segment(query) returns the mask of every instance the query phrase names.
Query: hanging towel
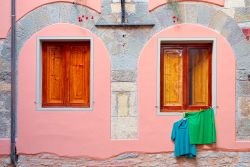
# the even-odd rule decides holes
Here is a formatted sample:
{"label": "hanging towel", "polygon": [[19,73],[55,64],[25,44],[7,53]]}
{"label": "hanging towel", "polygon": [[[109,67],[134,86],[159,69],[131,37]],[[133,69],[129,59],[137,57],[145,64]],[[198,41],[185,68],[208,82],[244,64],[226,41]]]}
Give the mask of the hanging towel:
{"label": "hanging towel", "polygon": [[186,113],[185,116],[188,120],[189,125],[190,141],[191,144],[209,144],[216,143],[216,131],[214,119],[214,112],[213,108],[208,109],[198,112],[194,112]]}
{"label": "hanging towel", "polygon": [[196,157],[196,145],[190,144],[190,139],[189,134],[188,123],[187,119],[183,119],[174,123],[172,131],[171,139],[174,141],[175,145],[174,155],[177,157],[181,156],[190,157],[188,158]]}

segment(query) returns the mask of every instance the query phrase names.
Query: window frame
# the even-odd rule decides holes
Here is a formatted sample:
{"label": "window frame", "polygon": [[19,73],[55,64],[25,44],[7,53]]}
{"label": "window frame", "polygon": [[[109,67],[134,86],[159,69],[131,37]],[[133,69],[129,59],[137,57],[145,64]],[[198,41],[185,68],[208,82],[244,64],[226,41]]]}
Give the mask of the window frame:
{"label": "window frame", "polygon": [[[93,79],[94,78],[93,71],[94,66],[93,59],[94,59],[93,48],[94,46],[92,37],[37,37],[36,46],[37,51],[36,56],[36,102],[35,100],[36,105],[36,109],[39,111],[92,111],[94,102],[93,99],[93,84],[94,86]],[[74,107],[70,106],[54,107],[47,107],[42,106],[42,65],[42,42],[80,42],[82,41],[89,41],[90,43],[90,84],[89,88],[90,93],[89,102],[89,107]]]}
{"label": "window frame", "polygon": [[183,112],[197,111],[203,108],[201,107],[192,107],[186,110],[182,110],[175,107],[170,107],[167,109],[161,109],[161,67],[160,69],[161,63],[161,52],[162,48],[161,46],[166,44],[167,45],[171,47],[171,45],[177,47],[177,45],[175,44],[188,45],[193,44],[199,46],[199,45],[203,45],[209,43],[211,43],[212,46],[211,51],[212,49],[211,56],[211,77],[211,90],[210,97],[211,95],[210,103],[212,107],[216,110],[216,38],[158,38],[157,68],[157,91],[156,89],[157,95],[156,103],[157,113],[159,115],[179,115],[183,114]]}

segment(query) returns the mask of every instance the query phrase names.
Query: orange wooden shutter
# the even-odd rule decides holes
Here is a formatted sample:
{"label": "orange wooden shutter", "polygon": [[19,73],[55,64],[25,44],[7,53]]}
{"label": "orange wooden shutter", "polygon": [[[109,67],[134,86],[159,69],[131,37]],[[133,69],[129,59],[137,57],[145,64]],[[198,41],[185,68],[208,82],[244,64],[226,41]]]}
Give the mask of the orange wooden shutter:
{"label": "orange wooden shutter", "polygon": [[68,105],[71,106],[82,106],[89,107],[89,103],[90,93],[89,88],[90,90],[90,47],[89,42],[82,42],[80,43],[70,44],[69,46],[69,50],[67,53],[68,61],[67,65],[68,71],[68,80],[69,78],[68,85]]}
{"label": "orange wooden shutter", "polygon": [[63,63],[64,65],[63,47],[60,45],[53,43],[43,44],[43,68],[42,72],[43,74],[43,85],[42,89],[43,95],[43,102],[42,106],[53,106],[57,105],[58,106],[62,106],[64,103],[64,72]]}
{"label": "orange wooden shutter", "polygon": [[162,51],[163,53],[161,56],[161,84],[161,106],[182,106],[183,104],[183,90],[182,92],[183,86],[183,80],[182,82],[183,74],[183,66],[182,49],[165,49]]}

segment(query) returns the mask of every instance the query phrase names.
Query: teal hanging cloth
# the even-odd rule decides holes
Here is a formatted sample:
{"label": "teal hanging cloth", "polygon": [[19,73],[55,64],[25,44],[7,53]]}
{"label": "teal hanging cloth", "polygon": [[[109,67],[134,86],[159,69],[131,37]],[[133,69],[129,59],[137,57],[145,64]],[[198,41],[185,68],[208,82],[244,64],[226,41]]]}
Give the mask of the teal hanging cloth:
{"label": "teal hanging cloth", "polygon": [[209,109],[203,110],[199,112],[190,112],[185,114],[185,118],[189,119],[188,120],[189,125],[190,141],[191,144],[209,144],[216,143],[216,132],[214,116],[214,112],[213,108],[211,108]]}
{"label": "teal hanging cloth", "polygon": [[193,158],[196,157],[196,145],[190,144],[190,139],[189,132],[188,123],[187,119],[184,118],[174,123],[172,131],[172,133],[171,138],[173,142],[174,140],[175,146],[175,148],[174,153],[175,157],[184,156],[189,158]]}

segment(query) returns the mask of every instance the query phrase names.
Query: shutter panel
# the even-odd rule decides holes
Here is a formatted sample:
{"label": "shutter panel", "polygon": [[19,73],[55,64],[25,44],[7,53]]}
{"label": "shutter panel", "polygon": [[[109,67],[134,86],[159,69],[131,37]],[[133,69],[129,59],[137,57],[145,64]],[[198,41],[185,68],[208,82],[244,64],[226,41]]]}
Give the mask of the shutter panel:
{"label": "shutter panel", "polygon": [[90,85],[90,49],[89,42],[84,42],[77,44],[71,44],[69,47],[69,61],[68,65],[69,77],[69,90],[68,105],[73,106],[84,106],[89,107],[89,101],[90,93],[89,89]]}
{"label": "shutter panel", "polygon": [[161,85],[161,106],[182,106],[183,104],[183,96],[182,92],[183,86],[183,60],[182,49],[166,49],[166,47],[163,51],[163,55],[161,57]]}
{"label": "shutter panel", "polygon": [[189,50],[189,93],[189,105],[196,106],[208,106],[209,104],[209,49],[203,48],[192,48],[190,49]]}
{"label": "shutter panel", "polygon": [[44,44],[43,47],[43,89],[43,106],[62,106],[64,103],[64,71],[63,67],[64,61],[63,50],[62,46],[55,44]]}

